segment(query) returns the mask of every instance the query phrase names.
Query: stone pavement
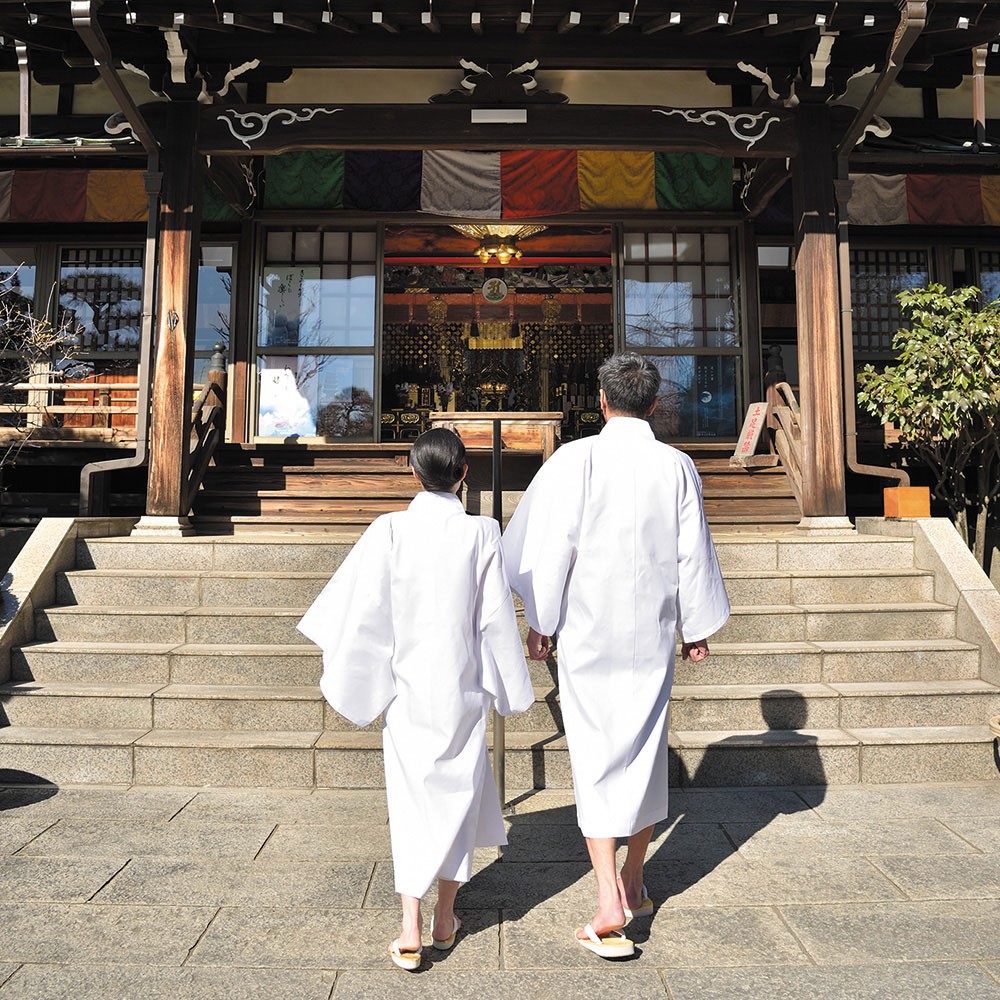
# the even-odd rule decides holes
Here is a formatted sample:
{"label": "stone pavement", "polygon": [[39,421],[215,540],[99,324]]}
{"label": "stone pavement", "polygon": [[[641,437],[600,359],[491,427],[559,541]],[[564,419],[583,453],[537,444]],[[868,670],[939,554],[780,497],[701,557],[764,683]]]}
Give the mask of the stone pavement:
{"label": "stone pavement", "polygon": [[630,926],[638,954],[628,962],[606,963],[575,946],[572,930],[592,913],[594,887],[568,792],[541,791],[512,795],[509,846],[503,853],[480,851],[473,879],[458,895],[465,928],[453,952],[429,953],[421,972],[411,975],[391,967],[384,950],[399,925],[382,791],[276,791],[84,787],[0,789],[0,1000],[293,1000],[496,997],[539,1000],[670,998],[674,1000],[875,1000],[1000,1000],[1000,783],[996,783],[673,791],[671,820],[657,829],[646,874],[656,916]]}

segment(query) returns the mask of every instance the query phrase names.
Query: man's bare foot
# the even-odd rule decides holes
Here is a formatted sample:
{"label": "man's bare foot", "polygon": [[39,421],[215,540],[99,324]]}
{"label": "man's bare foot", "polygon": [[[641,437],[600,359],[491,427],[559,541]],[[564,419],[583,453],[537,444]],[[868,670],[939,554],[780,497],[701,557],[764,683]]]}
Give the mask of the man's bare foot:
{"label": "man's bare foot", "polygon": [[617,880],[623,907],[632,910],[638,909],[643,904],[643,883],[641,874],[626,882],[623,874],[619,874]]}

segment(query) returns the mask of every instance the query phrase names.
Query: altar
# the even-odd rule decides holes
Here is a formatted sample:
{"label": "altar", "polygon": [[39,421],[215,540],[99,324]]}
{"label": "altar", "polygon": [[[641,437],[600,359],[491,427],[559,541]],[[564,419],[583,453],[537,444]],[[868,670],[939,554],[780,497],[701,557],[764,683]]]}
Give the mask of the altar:
{"label": "altar", "polygon": [[540,454],[543,462],[551,456],[561,435],[561,428],[564,415],[559,411],[521,412],[508,411],[436,411],[429,414],[430,427],[446,427],[457,432],[469,451],[493,449],[493,421],[501,420],[501,449],[528,454]]}

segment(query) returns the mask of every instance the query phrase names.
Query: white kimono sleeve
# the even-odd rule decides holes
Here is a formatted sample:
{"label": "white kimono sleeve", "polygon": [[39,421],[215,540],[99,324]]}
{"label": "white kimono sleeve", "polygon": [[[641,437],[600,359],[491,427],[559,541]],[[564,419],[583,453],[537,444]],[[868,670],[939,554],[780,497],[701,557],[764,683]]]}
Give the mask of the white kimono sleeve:
{"label": "white kimono sleeve", "polygon": [[482,557],[484,561],[481,578],[479,600],[480,657],[482,669],[481,682],[484,690],[492,697],[496,711],[505,716],[525,711],[534,703],[534,693],[525,659],[503,557],[498,526],[494,523],[488,528],[489,536],[484,541]]}
{"label": "white kimono sleeve", "polygon": [[370,525],[296,627],[323,650],[323,672],[319,686],[325,698],[337,712],[359,726],[366,726],[384,710],[396,695],[391,664],[394,647],[389,579],[391,534],[390,518],[385,515]]}
{"label": "white kimono sleeve", "polygon": [[541,468],[522,497],[504,533],[503,548],[509,583],[524,602],[525,616],[530,626],[542,635],[552,636],[561,625],[567,583],[576,558],[585,486],[586,470],[568,448],[556,452]]}
{"label": "white kimono sleeve", "polygon": [[678,538],[678,628],[684,642],[695,642],[709,637],[719,630],[729,617],[730,607],[716,553],[704,510],[700,478],[691,460],[685,455],[683,461],[684,476],[679,486]]}

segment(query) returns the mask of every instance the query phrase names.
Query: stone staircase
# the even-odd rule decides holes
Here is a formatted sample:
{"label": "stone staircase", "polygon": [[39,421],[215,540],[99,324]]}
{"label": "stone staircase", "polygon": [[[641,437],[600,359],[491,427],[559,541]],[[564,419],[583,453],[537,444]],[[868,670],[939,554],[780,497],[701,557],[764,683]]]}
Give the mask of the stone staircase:
{"label": "stone staircase", "polygon": [[[378,725],[359,732],[324,704],[317,687],[322,658],[293,626],[348,550],[351,535],[308,536],[197,537],[175,540],[96,538],[77,542],[76,569],[59,574],[56,605],[36,612],[36,640],[13,652],[13,681],[0,688],[0,778],[71,783],[304,787],[378,787],[383,783]],[[681,785],[754,785],[996,779],[987,719],[1000,712],[1000,689],[980,679],[980,649],[956,637],[956,608],[935,600],[935,576],[914,568],[913,539],[863,535],[810,538],[779,534],[716,534],[734,614],[713,642],[711,659],[697,666],[678,661],[671,713],[673,782]],[[532,664],[537,701],[529,711],[507,721],[507,781],[509,789],[571,785],[552,664]]]}

